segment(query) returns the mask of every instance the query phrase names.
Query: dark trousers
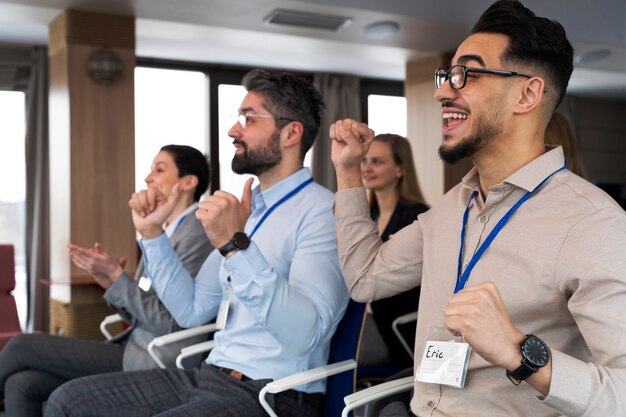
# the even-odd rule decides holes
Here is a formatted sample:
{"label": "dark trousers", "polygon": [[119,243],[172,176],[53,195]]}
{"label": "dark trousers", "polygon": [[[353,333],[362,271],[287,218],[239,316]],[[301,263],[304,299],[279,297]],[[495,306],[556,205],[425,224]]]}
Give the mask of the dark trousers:
{"label": "dark trousers", "polygon": [[42,405],[55,389],[67,381],[80,377],[108,372],[122,371],[122,345],[62,337],[39,333],[21,334],[13,337],[0,353],[0,394],[4,398],[6,414],[12,417],[35,417],[42,416]]}
{"label": "dark trousers", "polygon": [[[161,369],[116,373],[82,378],[68,382],[54,392],[48,402],[45,415],[49,417],[71,416],[76,417],[146,417],[151,416],[166,417],[179,416],[198,417],[202,416],[223,417],[267,417],[258,400],[258,393],[269,380],[238,380],[229,374],[205,363],[202,367],[189,370],[171,369]],[[318,413],[316,409],[289,396],[279,394],[275,396],[268,395],[269,402],[281,417],[317,417]]]}

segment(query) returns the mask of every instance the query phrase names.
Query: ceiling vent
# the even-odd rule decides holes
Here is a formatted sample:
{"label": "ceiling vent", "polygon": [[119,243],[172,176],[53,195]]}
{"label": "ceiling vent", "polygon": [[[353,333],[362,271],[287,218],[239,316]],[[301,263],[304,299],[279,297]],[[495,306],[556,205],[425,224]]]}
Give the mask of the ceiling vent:
{"label": "ceiling vent", "polygon": [[319,14],[293,10],[281,9],[276,9],[264,19],[265,23],[269,25],[290,26],[311,29],[318,29],[323,30],[336,31],[343,27],[347,26],[352,22],[351,18],[340,16]]}

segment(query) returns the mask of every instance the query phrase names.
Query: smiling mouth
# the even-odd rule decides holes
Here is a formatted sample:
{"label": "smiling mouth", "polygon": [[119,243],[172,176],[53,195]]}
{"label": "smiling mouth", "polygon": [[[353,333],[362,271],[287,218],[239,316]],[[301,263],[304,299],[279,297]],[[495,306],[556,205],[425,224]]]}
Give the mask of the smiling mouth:
{"label": "smiling mouth", "polygon": [[464,113],[456,112],[451,112],[443,112],[442,117],[442,125],[446,130],[455,128],[464,123],[468,119],[468,115]]}

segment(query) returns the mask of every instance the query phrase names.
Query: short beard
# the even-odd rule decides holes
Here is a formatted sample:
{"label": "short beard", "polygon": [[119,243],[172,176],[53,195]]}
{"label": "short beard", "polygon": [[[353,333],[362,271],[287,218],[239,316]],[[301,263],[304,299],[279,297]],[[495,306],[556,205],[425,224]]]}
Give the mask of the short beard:
{"label": "short beard", "polygon": [[456,146],[449,148],[445,148],[445,140],[447,135],[444,135],[444,142],[440,146],[438,152],[441,159],[450,164],[455,164],[462,159],[472,156],[488,144],[503,131],[503,123],[500,115],[495,109],[484,117],[476,119],[477,128],[475,132],[469,136],[462,139]]}
{"label": "short beard", "polygon": [[282,154],[280,148],[280,130],[276,130],[269,139],[267,146],[256,150],[249,150],[246,144],[240,143],[244,148],[244,152],[240,155],[234,155],[231,165],[232,171],[238,174],[249,174],[259,176],[275,166],[282,160]]}

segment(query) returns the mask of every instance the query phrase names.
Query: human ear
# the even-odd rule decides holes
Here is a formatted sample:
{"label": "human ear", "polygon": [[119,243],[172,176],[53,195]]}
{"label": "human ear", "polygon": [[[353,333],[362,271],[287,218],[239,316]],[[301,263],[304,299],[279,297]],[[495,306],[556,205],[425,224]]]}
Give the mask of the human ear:
{"label": "human ear", "polygon": [[288,148],[295,146],[301,143],[301,139],[303,134],[303,127],[302,123],[297,121],[293,121],[285,126],[286,135],[285,133],[284,146]]}
{"label": "human ear", "polygon": [[192,190],[196,188],[198,184],[198,178],[194,175],[189,174],[181,178],[181,189],[187,191]]}
{"label": "human ear", "polygon": [[545,85],[544,80],[538,77],[533,77],[523,83],[522,91],[516,104],[518,114],[519,113],[527,113],[537,108],[541,104],[544,99],[544,91]]}

